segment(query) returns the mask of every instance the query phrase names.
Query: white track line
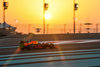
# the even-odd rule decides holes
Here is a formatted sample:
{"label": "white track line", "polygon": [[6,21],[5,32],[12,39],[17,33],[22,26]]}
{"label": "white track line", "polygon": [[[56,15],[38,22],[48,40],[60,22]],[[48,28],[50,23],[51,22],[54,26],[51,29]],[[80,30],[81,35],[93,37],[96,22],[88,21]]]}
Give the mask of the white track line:
{"label": "white track line", "polygon": [[41,54],[52,53],[58,53],[69,52],[73,52],[86,51],[93,51],[100,50],[100,49],[90,49],[86,50],[77,50],[65,51],[59,51],[47,52],[40,52],[34,53],[30,53],[18,54],[6,55],[0,55],[0,57],[5,57],[10,56],[14,56],[27,55],[37,54]]}
{"label": "white track line", "polygon": [[[71,59],[82,58],[86,58],[90,57],[88,58],[92,57],[90,58],[95,57],[100,57],[100,54],[90,54],[92,55],[88,54],[90,55],[78,55],[66,56],[62,56],[54,57],[50,57],[38,58],[25,59],[15,60],[10,60],[6,61],[6,64],[12,64],[19,63],[32,62],[45,61],[57,60],[64,59]],[[5,64],[5,61],[0,61],[0,65],[1,65]],[[14,58],[13,56],[12,58]]]}

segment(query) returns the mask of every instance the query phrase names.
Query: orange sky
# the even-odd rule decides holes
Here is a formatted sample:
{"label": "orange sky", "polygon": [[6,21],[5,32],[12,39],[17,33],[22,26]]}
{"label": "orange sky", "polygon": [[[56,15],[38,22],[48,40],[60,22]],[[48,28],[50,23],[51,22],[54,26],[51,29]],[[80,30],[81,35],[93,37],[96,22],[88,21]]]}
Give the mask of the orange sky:
{"label": "orange sky", "polygon": [[[18,24],[41,24],[43,23],[42,19],[43,21],[43,0],[5,0],[9,2],[9,7],[6,11],[6,22],[10,24],[16,24],[16,18],[18,21],[17,25]],[[46,19],[46,23],[49,24],[72,24],[73,22],[73,0],[46,0],[47,3],[49,3],[49,7],[48,11],[45,12],[51,14],[51,18],[50,19]],[[95,23],[99,23],[100,17],[100,0],[76,0],[76,3],[79,3],[79,8],[76,12],[77,24],[84,23],[88,22],[89,19],[89,22]],[[0,9],[0,18],[0,22],[2,22],[2,9]],[[2,3],[2,0],[0,0],[0,4]],[[0,8],[1,8],[2,5],[0,5]],[[69,26],[72,27],[72,26],[73,25]]]}

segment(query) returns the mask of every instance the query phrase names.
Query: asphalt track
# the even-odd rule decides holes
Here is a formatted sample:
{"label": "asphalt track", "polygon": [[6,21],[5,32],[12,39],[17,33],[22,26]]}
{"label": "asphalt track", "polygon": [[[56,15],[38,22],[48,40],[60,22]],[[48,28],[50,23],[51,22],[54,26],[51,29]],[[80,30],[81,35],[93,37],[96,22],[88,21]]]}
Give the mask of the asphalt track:
{"label": "asphalt track", "polygon": [[[66,41],[53,41],[53,43],[54,43],[59,47],[56,49],[48,49],[50,48],[45,49],[41,49],[25,50],[20,50],[18,46],[18,42],[16,42],[13,38],[13,44],[9,42],[11,42],[11,41],[10,39],[8,43],[8,40],[1,40],[0,43],[0,67],[100,67],[100,44],[99,40],[95,40],[89,41],[91,40],[85,40],[85,43],[84,41],[83,43],[84,40],[80,41],[82,40]],[[3,45],[3,42],[5,42],[7,43]]]}

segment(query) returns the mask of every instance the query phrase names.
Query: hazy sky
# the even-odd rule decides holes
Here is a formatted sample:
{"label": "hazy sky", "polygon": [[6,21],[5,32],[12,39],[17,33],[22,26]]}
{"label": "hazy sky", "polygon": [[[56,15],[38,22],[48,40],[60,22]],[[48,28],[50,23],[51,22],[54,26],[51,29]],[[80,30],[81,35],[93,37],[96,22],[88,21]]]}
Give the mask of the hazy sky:
{"label": "hazy sky", "polygon": [[[43,0],[7,0],[5,1],[9,2],[9,6],[7,10],[6,11],[6,22],[10,24],[16,24],[16,19],[18,20],[18,24],[42,24],[43,22],[42,23],[43,17]],[[46,19],[46,23],[49,24],[72,24],[73,20],[73,0],[46,0],[46,3],[49,3],[49,7],[48,11],[45,12],[48,13],[52,16],[51,17],[50,19]],[[77,20],[76,19],[77,24],[82,23],[90,22],[95,23],[99,23],[100,19],[100,0],[76,0],[76,4],[77,3],[79,4],[79,8],[76,12],[76,16]],[[1,7],[2,7],[1,3],[2,5],[2,0],[0,0],[0,18],[0,22],[2,22],[2,9]]]}

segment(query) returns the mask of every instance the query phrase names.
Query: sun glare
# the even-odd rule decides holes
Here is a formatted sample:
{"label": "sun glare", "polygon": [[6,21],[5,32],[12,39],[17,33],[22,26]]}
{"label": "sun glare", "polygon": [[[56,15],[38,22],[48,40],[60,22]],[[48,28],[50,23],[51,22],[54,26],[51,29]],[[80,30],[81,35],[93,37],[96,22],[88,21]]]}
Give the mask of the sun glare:
{"label": "sun glare", "polygon": [[47,13],[46,12],[45,17],[46,19],[50,19],[51,17],[51,15]]}

